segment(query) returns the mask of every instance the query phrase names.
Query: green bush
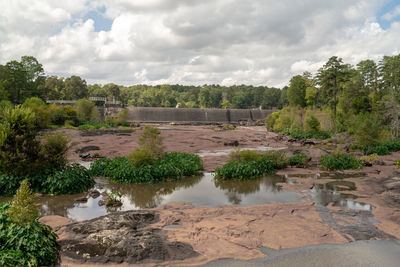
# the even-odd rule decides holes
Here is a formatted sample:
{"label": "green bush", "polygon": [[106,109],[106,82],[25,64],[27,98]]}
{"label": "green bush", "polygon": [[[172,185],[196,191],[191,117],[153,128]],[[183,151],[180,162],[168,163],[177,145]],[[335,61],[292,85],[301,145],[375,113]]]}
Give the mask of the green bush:
{"label": "green bush", "polygon": [[382,130],[382,125],[376,115],[370,114],[360,114],[357,119],[353,124],[355,128],[354,132],[355,138],[355,144],[359,146],[378,146]]}
{"label": "green bush", "polygon": [[35,123],[40,129],[44,129],[47,128],[51,121],[51,114],[43,100],[37,97],[32,97],[27,99],[26,99],[22,107],[31,109],[35,114]]}
{"label": "green bush", "polygon": [[80,99],[75,103],[74,107],[76,111],[77,115],[79,121],[91,121],[95,122],[99,120],[99,113],[95,105],[95,103],[89,100],[85,99]]}
{"label": "green bush", "polygon": [[319,133],[320,131],[320,123],[316,117],[312,115],[310,115],[306,117],[305,132],[312,133]]}
{"label": "green bush", "polygon": [[289,157],[288,162],[289,160],[289,165],[294,166],[303,166],[307,164],[308,160],[308,159],[307,155],[303,154],[304,153],[300,153],[293,156]]}
{"label": "green bush", "polygon": [[153,153],[157,158],[161,158],[162,157],[164,153],[162,143],[162,138],[158,129],[150,126],[145,126],[145,128],[140,138],[139,139],[139,143],[141,147],[148,149],[148,150],[153,152]]}
{"label": "green bush", "polygon": [[273,161],[262,159],[257,161],[235,161],[229,162],[221,167],[217,168],[215,172],[215,178],[218,179],[246,180],[262,176],[269,173],[274,173],[275,171]]}
{"label": "green bush", "polygon": [[43,164],[46,169],[58,169],[64,167],[67,163],[67,158],[66,158],[69,147],[68,146],[69,140],[64,133],[59,132],[51,134],[44,135],[44,143],[41,148],[41,154],[43,158]]}
{"label": "green bush", "polygon": [[35,200],[35,196],[30,188],[29,182],[26,178],[25,180],[21,182],[20,186],[17,192],[14,196],[10,209],[7,211],[7,215],[12,222],[16,224],[21,225],[28,223],[33,223],[39,216],[38,210],[36,205],[34,204]]}
{"label": "green bush", "polygon": [[107,177],[114,181],[126,183],[155,183],[165,181],[169,179],[179,179],[184,176],[197,175],[203,168],[202,162],[199,156],[185,153],[174,152],[165,154],[164,157],[157,160],[152,164],[139,167],[133,165],[131,161],[127,158],[101,159],[97,160],[91,165],[90,172],[93,176],[98,176]]}
{"label": "green bush", "polygon": [[265,152],[262,156],[263,159],[271,161],[273,163],[273,167],[276,169],[281,169],[286,168],[288,163],[288,159],[284,151],[276,150],[275,151],[271,151]]}
{"label": "green bush", "polygon": [[337,170],[358,169],[362,169],[363,165],[362,161],[353,155],[351,154],[333,153],[335,154],[329,155],[323,155],[321,159],[321,165],[330,170]]}
{"label": "green bush", "polygon": [[146,165],[150,165],[154,163],[157,159],[153,152],[146,148],[138,148],[135,150],[127,157],[132,163],[134,165],[137,167],[140,167]]}
{"label": "green bush", "polygon": [[381,155],[387,155],[393,152],[395,152],[400,151],[400,141],[391,141],[387,142],[383,142],[376,144],[378,145],[370,146],[364,146],[362,149],[363,154],[366,155],[374,154]]}
{"label": "green bush", "polygon": [[53,266],[56,262],[56,255],[58,248],[56,233],[52,233],[52,229],[48,226],[40,224],[37,219],[33,222],[20,225],[13,222],[7,215],[11,205],[8,201],[4,203],[0,203],[0,266],[31,266],[35,267],[40,266]]}
{"label": "green bush", "polygon": [[246,150],[234,149],[228,156],[228,161],[256,161],[260,159],[261,158],[261,154],[258,153],[258,152],[250,150]]}
{"label": "green bush", "polygon": [[62,169],[57,171],[56,171],[48,176],[43,185],[42,192],[53,194],[72,194],[81,192],[85,191],[94,186],[95,182],[91,177],[89,171],[85,168],[81,166],[67,166]]}

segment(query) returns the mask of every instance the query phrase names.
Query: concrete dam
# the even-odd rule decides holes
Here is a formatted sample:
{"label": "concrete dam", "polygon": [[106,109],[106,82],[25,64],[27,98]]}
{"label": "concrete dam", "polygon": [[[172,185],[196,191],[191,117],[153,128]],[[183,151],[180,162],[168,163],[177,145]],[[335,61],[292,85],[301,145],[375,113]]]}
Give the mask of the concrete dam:
{"label": "concrete dam", "polygon": [[249,124],[253,124],[260,120],[263,120],[275,110],[244,109],[222,109],[210,108],[206,109],[194,108],[170,108],[148,107],[127,107],[129,117],[129,121],[134,122],[165,123],[169,123],[173,122],[185,124],[242,124],[240,123]]}

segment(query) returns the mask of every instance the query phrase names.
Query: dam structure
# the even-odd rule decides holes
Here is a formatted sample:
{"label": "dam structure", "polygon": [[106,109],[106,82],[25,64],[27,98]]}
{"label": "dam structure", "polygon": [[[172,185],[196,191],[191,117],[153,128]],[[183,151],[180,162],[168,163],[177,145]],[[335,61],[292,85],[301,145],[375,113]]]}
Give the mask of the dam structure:
{"label": "dam structure", "polygon": [[207,108],[204,109],[200,108],[173,108],[151,107],[136,107],[128,106],[127,109],[130,122],[155,123],[167,123],[190,124],[255,124],[259,121],[263,121],[268,115],[276,110],[245,109],[229,109]]}

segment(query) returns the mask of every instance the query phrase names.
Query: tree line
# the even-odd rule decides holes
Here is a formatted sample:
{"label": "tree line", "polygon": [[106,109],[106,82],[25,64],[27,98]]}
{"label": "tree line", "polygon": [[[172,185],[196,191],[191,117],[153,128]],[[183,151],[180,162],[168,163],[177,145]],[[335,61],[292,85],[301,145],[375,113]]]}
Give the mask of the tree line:
{"label": "tree line", "polygon": [[291,78],[289,86],[281,89],[264,86],[238,85],[231,86],[209,85],[198,86],[165,84],[156,86],[144,85],[122,86],[110,83],[103,85],[96,84],[88,85],[84,79],[75,75],[67,78],[52,76],[46,76],[42,65],[33,56],[23,56],[20,61],[12,60],[0,66],[0,100],[8,100],[15,104],[21,104],[29,97],[38,97],[44,100],[76,100],[89,97],[105,97],[109,100],[118,100],[124,104],[145,107],[182,107],[205,108],[257,108],[261,107],[265,109],[276,108],[280,109],[286,106],[315,107],[329,107],[335,119],[349,112],[355,113],[372,112],[385,112],[390,109],[386,115],[394,118],[398,112],[400,77],[400,55],[385,56],[378,62],[369,59],[361,61],[355,66],[344,63],[342,59],[335,56],[330,58],[323,67],[313,74],[306,72]]}

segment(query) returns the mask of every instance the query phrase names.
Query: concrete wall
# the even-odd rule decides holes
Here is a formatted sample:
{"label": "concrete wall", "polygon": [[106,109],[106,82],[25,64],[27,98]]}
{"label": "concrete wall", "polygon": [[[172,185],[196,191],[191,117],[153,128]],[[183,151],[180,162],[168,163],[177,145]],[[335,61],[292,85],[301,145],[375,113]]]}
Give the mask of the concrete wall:
{"label": "concrete wall", "polygon": [[273,112],[272,110],[251,110],[229,109],[209,109],[187,108],[167,108],[145,107],[128,107],[129,120],[133,122],[151,122],[155,123],[162,122],[194,123],[202,124],[225,123],[231,123],[236,124],[240,122],[247,122],[251,123],[260,120],[264,120],[269,114]]}

